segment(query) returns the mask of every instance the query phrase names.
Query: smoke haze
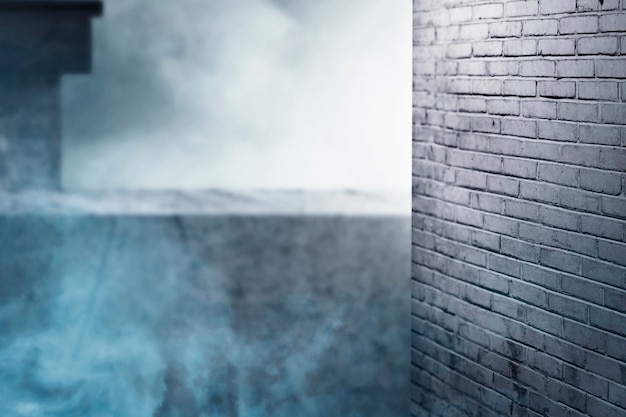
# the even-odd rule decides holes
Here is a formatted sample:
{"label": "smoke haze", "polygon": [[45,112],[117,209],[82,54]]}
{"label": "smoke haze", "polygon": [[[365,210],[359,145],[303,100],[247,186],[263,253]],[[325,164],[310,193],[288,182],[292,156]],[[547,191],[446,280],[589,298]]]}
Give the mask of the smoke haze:
{"label": "smoke haze", "polygon": [[212,0],[149,1],[145,0],[106,0],[104,16],[94,22],[94,67],[91,75],[65,77],[63,90],[64,140],[64,184],[70,188],[246,188],[353,189],[409,188],[410,164],[411,2],[368,0],[319,1],[255,0],[236,1]]}

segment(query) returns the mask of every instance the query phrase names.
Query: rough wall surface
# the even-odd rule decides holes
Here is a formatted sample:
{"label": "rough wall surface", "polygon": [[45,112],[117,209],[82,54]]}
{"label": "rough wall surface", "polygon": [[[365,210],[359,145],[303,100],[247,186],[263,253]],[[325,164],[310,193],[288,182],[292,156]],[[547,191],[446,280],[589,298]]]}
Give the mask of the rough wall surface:
{"label": "rough wall surface", "polygon": [[524,1],[414,0],[414,66],[412,344],[412,416],[626,416],[626,126],[626,2],[617,0],[530,0]]}
{"label": "rough wall surface", "polygon": [[0,211],[0,417],[80,416],[167,417],[326,417],[397,417],[408,415],[409,305],[408,292],[409,218],[397,216],[107,215],[101,213],[74,215],[7,215]]}

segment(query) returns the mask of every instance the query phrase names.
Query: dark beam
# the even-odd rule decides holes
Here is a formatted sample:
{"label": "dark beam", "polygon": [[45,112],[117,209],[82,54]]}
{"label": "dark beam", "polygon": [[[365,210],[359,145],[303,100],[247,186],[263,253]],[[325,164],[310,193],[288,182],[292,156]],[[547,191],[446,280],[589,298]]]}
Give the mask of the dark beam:
{"label": "dark beam", "polygon": [[103,5],[101,1],[0,1],[0,13],[9,12],[22,12],[35,13],[39,12],[48,13],[54,12],[71,13],[83,13],[95,16],[100,16],[103,12]]}

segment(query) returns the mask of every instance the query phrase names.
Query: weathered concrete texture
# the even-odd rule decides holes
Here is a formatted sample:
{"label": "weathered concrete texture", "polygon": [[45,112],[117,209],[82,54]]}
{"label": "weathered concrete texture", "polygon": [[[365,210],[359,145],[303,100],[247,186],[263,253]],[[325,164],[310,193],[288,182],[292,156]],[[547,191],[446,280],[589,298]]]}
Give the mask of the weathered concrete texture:
{"label": "weathered concrete texture", "polygon": [[63,74],[88,72],[91,67],[91,18],[101,13],[101,3],[91,2],[1,1],[0,9],[0,190],[16,190],[25,188],[46,189],[58,189],[60,185],[61,140],[60,113],[60,79]]}
{"label": "weathered concrete texture", "polygon": [[626,129],[626,85],[625,2],[617,0],[528,0],[524,1],[422,0],[414,1],[414,57],[412,383],[412,414],[418,416],[626,416]]}
{"label": "weathered concrete texture", "polygon": [[25,187],[32,187],[38,189],[59,189],[61,148],[60,103],[60,77],[56,75],[39,75],[30,77],[16,76],[0,76],[0,189],[21,189]]}
{"label": "weathered concrete texture", "polygon": [[409,218],[394,216],[305,216],[153,215],[5,215],[0,216],[0,412],[1,416],[186,416],[400,416],[408,414],[409,308]]}

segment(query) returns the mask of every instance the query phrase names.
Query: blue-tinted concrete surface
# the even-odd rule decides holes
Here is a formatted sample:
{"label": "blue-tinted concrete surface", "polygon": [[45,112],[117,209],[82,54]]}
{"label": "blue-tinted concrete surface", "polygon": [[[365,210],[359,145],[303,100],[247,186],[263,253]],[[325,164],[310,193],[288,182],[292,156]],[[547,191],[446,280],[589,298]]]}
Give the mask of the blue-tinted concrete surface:
{"label": "blue-tinted concrete surface", "polygon": [[291,215],[167,214],[144,215],[19,213],[5,208],[0,222],[0,416],[100,417],[111,416],[205,417],[212,416],[403,416],[409,412],[409,217],[394,215]]}

